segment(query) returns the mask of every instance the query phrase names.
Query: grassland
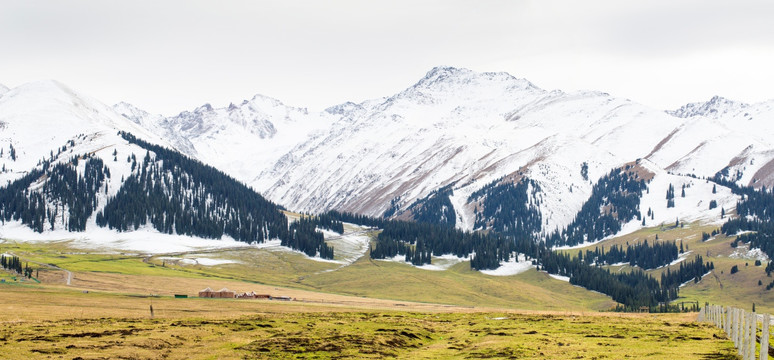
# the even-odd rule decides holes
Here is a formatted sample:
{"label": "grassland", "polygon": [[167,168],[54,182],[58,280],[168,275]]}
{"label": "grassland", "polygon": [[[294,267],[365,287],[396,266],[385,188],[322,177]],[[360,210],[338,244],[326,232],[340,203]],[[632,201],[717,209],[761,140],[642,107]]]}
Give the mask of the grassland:
{"label": "grassland", "polygon": [[[490,276],[471,270],[468,262],[459,263],[447,271],[429,271],[398,263],[371,260],[368,254],[347,267],[334,263],[311,261],[299,253],[250,248],[185,254],[185,256],[205,256],[236,261],[236,263],[213,266],[175,264],[158,255],[154,256],[90,252],[73,248],[66,242],[51,244],[6,241],[0,244],[0,251],[14,254],[28,261],[51,265],[73,272],[72,288],[149,295],[195,294],[205,287],[217,288],[226,287],[240,291],[253,291],[274,294],[295,294],[299,291],[305,291],[303,298],[316,297],[310,294],[336,294],[379,299],[473,307],[548,310],[608,310],[615,304],[606,296],[579,288],[532,270],[516,276],[504,277]],[[63,285],[65,274],[60,270],[40,265],[40,280],[52,285]]]}
{"label": "grassland", "polygon": [[[596,247],[604,246],[608,248],[615,243],[624,246],[645,240],[654,243],[657,234],[660,241],[676,241],[679,245],[682,241],[684,247],[691,252],[687,258],[692,260],[695,255],[701,255],[705,261],[712,261],[716,268],[698,283],[688,283],[680,289],[680,296],[676,301],[708,303],[732,306],[751,310],[752,304],[756,303],[756,311],[774,313],[774,290],[764,289],[774,278],[768,277],[765,272],[765,260],[761,266],[755,266],[753,258],[731,257],[736,251],[738,256],[740,252],[730,246],[734,236],[718,235],[705,242],[701,241],[702,232],[710,233],[719,226],[704,225],[693,223],[680,227],[669,226],[648,228],[626,235],[608,240],[600,244],[564,251],[575,256],[579,250],[592,250]],[[611,271],[628,271],[632,268],[628,265],[611,267]],[[658,278],[668,267],[648,271]],[[736,265],[740,271],[732,275],[730,269]],[[679,264],[669,266],[673,270],[678,268]],[[758,285],[759,280],[762,285]]]}
{"label": "grassland", "polygon": [[[606,296],[580,288],[533,270],[514,276],[496,277],[473,271],[465,261],[445,271],[429,271],[398,263],[372,260],[366,255],[350,265],[313,261],[297,253],[250,248],[153,255],[92,251],[76,248],[71,242],[37,243],[1,240],[0,253],[11,253],[35,264],[41,283],[13,281],[10,274],[0,271],[0,293],[0,357],[13,359],[40,358],[202,358],[428,358],[627,358],[734,359],[735,350],[718,329],[693,322],[696,314],[620,314],[597,311],[609,309],[615,304]],[[702,243],[699,235],[714,228],[690,224],[684,228],[650,228],[605,242],[605,246],[649,239],[678,240],[715,263],[717,270],[697,284],[689,284],[681,290],[681,299],[748,307],[749,299],[755,299],[759,313],[774,303],[765,288],[765,273],[750,260],[731,259],[730,238],[721,237]],[[171,294],[193,294],[207,286],[293,297],[296,302],[218,299],[172,299]],[[207,266],[170,261],[168,257],[206,257],[231,260],[236,263]],[[736,264],[741,270],[732,276],[728,270]],[[66,285],[67,271],[72,272],[71,285]],[[763,276],[764,287],[752,286]]]}
{"label": "grassland", "polygon": [[[423,359],[468,358],[576,358],[581,359],[626,358],[735,359],[733,345],[723,340],[720,331],[707,324],[693,323],[694,314],[641,314],[491,311],[480,312],[464,308],[441,308],[419,311],[376,310],[355,305],[344,307],[319,303],[248,301],[225,299],[182,299],[141,297],[104,293],[87,293],[6,283],[0,303],[0,348],[4,359],[46,358],[91,359],[117,358],[134,359],[163,359],[400,358]],[[154,318],[150,317],[150,306],[154,307]]]}

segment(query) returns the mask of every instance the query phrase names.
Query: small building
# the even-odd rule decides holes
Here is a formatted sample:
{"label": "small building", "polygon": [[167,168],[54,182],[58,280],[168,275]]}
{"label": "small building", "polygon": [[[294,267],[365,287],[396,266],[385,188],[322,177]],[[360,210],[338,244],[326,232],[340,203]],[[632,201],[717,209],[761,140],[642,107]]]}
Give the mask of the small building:
{"label": "small building", "polygon": [[294,299],[288,296],[275,296],[270,298],[272,300],[286,301],[290,301],[294,300]]}
{"label": "small building", "polygon": [[255,294],[257,293],[250,291],[252,292],[242,293],[238,293],[234,296],[239,299],[271,299],[271,295],[265,294]]}
{"label": "small building", "polygon": [[218,291],[214,291],[208,287],[207,288],[199,292],[199,297],[208,298],[235,298],[235,292],[228,289],[224,288]]}
{"label": "small building", "polygon": [[213,297],[220,298],[235,298],[235,292],[230,290],[226,288],[222,288],[222,289],[216,292],[215,292]]}
{"label": "small building", "polygon": [[199,297],[206,298],[212,298],[213,290],[210,288],[208,287],[200,291],[199,292]]}
{"label": "small building", "polygon": [[257,295],[253,292],[247,292],[245,293],[237,293],[235,296],[235,298],[240,299],[255,299],[255,295]]}
{"label": "small building", "polygon": [[188,295],[184,294],[174,294],[174,298],[188,298]]}

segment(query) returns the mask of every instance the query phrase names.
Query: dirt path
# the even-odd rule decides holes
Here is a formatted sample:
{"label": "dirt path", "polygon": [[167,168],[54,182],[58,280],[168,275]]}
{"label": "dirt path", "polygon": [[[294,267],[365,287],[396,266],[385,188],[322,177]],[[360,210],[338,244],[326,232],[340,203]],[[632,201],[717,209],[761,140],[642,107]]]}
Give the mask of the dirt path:
{"label": "dirt path", "polygon": [[712,273],[714,277],[718,283],[721,290],[723,289],[723,285],[720,279],[717,274],[716,275],[714,271]]}
{"label": "dirt path", "polygon": [[7,252],[8,254],[19,257],[20,259],[25,261],[31,263],[37,264],[48,268],[57,270],[65,272],[67,275],[65,281],[66,279],[66,285],[71,285],[72,277],[72,272],[52,264],[44,263],[28,259],[17,255],[11,252]]}

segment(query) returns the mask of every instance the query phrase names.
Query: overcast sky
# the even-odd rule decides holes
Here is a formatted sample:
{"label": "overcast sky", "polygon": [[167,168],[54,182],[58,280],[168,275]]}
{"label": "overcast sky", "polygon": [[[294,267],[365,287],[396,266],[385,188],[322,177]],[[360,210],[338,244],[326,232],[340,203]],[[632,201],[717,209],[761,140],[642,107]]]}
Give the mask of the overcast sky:
{"label": "overcast sky", "polygon": [[413,1],[215,1],[103,0],[85,1],[5,0],[0,3],[0,83],[12,87],[35,80],[53,79],[110,104],[123,100],[155,113],[170,115],[208,103],[220,107],[249,98],[258,93],[281,99],[285,104],[320,109],[343,102],[388,96],[413,84],[435,65],[447,65],[481,71],[504,71],[547,89],[604,91],[662,109],[669,109],[718,95],[749,103],[774,98],[774,1],[657,0],[637,1],[605,0]]}

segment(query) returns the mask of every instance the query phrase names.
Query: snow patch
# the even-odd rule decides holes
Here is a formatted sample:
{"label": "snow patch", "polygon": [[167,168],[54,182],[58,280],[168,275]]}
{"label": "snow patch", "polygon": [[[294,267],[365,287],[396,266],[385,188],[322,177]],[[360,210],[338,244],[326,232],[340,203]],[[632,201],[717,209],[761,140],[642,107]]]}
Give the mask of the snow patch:
{"label": "snow patch", "polygon": [[[642,195],[640,205],[640,211],[645,220],[645,226],[642,225],[642,220],[635,219],[623,225],[622,230],[614,236],[620,236],[632,233],[643,228],[656,226],[673,227],[678,220],[686,226],[690,223],[697,221],[702,224],[721,225],[728,219],[720,216],[723,208],[727,214],[734,208],[741,197],[732,193],[730,189],[706,180],[686,176],[670,174],[647,161],[642,159],[641,163],[656,174]],[[666,194],[670,184],[674,187],[674,207],[668,209],[667,205]],[[712,199],[716,201],[717,207],[709,210],[709,204]],[[685,185],[685,197],[682,196],[683,185]],[[649,208],[652,212],[652,216],[648,216]],[[716,193],[711,193],[714,186]]]}
{"label": "snow patch", "polygon": [[225,259],[219,259],[207,258],[198,257],[193,259],[197,263],[201,265],[208,266],[213,266],[217,265],[226,264],[239,263],[238,261]]}
{"label": "snow patch", "polygon": [[764,253],[761,249],[757,248],[749,249],[749,245],[745,244],[739,244],[737,247],[729,257],[729,258],[768,261],[769,259],[766,253]]}
{"label": "snow patch", "polygon": [[204,257],[174,257],[166,256],[164,257],[159,257],[158,260],[176,262],[180,264],[187,265],[194,265],[213,266],[217,265],[239,263],[239,261],[226,259],[220,259]]}
{"label": "snow patch", "polygon": [[99,249],[120,250],[150,254],[159,254],[224,248],[247,247],[251,245],[226,236],[219,240],[198,238],[180,235],[174,235],[161,233],[149,226],[143,227],[135,231],[119,232],[105,228],[95,227],[88,227],[86,232],[70,232],[63,230],[46,231],[38,233],[17,221],[12,221],[0,226],[0,237],[19,241],[28,242],[72,241],[73,246],[86,249]]}
{"label": "snow patch", "polygon": [[334,248],[334,261],[343,265],[350,265],[365,255],[369,248],[370,244],[370,237],[366,234],[371,230],[354,225],[349,226],[355,227],[356,231],[346,232],[342,235],[331,231],[323,231],[326,243]]}
{"label": "snow patch", "polygon": [[679,255],[678,259],[677,259],[673,261],[668,265],[666,266],[670,266],[678,264],[683,261],[687,259],[688,257],[693,251],[691,250],[692,251],[683,252],[685,253]]}
{"label": "snow patch", "polygon": [[445,271],[454,265],[464,261],[469,261],[470,257],[461,258],[451,254],[447,254],[439,256],[433,256],[431,260],[431,264],[426,264],[418,266],[414,265],[409,262],[405,261],[405,255],[397,255],[391,258],[379,259],[377,260],[382,261],[395,262],[410,265],[419,269],[431,271]]}
{"label": "snow patch", "polygon": [[553,274],[548,274],[551,278],[562,281],[567,282],[571,281],[570,280],[570,278],[566,276],[557,275]]}
{"label": "snow patch", "polygon": [[496,269],[492,270],[481,270],[480,272],[487,275],[496,276],[507,276],[516,275],[524,272],[534,268],[534,266],[531,261],[526,259],[525,255],[519,254],[518,256],[512,257],[509,261],[505,262],[501,262],[501,266]]}

